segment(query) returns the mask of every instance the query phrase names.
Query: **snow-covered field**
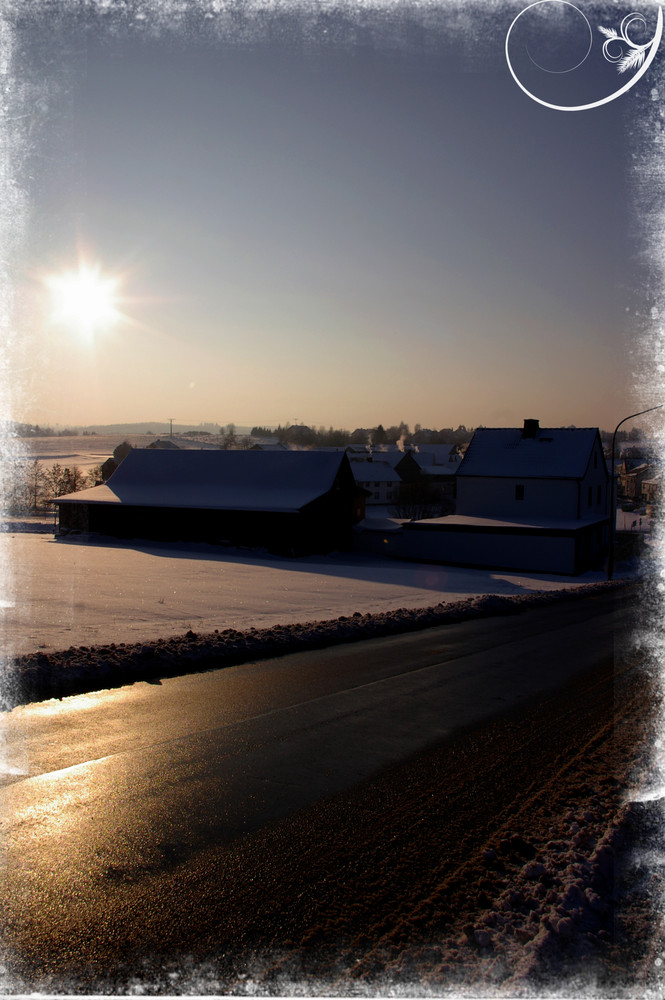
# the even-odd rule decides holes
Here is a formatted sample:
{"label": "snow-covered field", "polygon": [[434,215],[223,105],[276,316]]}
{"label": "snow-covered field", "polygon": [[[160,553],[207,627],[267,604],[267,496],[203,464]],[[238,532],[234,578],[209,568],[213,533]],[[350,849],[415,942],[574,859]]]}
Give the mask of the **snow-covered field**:
{"label": "snow-covered field", "polygon": [[422,608],[484,594],[516,595],[574,587],[604,580],[602,572],[588,573],[576,578],[436,566],[395,561],[363,554],[336,554],[291,560],[267,555],[198,545],[167,543],[125,544],[59,540],[48,534],[9,532],[0,535],[0,565],[8,567],[0,597],[2,640],[5,653],[11,656],[42,650],[63,650],[73,645],[147,641],[183,634],[190,629],[200,633],[229,628],[242,629],[329,619],[358,612],[380,613],[401,608]]}
{"label": "snow-covered field", "polygon": [[[92,436],[41,437],[13,440],[10,458],[21,463],[37,460],[46,467],[57,463],[63,466],[76,466],[85,472],[102,463],[113,454],[114,449],[123,441],[123,435],[96,435]],[[126,439],[135,447],[145,447],[157,439],[157,435],[128,435]]]}

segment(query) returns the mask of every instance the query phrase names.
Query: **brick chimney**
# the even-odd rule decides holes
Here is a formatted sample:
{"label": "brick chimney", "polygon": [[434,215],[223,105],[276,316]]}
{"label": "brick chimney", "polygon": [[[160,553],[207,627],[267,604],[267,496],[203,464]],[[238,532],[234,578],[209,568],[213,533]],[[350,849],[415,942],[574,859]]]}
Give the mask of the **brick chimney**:
{"label": "brick chimney", "polygon": [[539,419],[524,419],[524,424],[522,434],[522,439],[534,439],[539,429]]}

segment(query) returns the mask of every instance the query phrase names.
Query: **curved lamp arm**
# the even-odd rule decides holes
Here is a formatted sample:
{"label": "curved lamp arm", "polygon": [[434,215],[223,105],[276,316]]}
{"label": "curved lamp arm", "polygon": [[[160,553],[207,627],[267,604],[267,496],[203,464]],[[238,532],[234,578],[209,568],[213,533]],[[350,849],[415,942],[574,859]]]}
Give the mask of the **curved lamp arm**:
{"label": "curved lamp arm", "polygon": [[614,566],[614,546],[616,518],[614,491],[615,477],[615,445],[617,432],[623,423],[633,418],[658,409],[662,408],[664,404],[657,404],[659,405],[629,415],[623,418],[616,426],[612,437],[611,460],[610,499],[609,547],[607,577],[609,581],[613,578]]}

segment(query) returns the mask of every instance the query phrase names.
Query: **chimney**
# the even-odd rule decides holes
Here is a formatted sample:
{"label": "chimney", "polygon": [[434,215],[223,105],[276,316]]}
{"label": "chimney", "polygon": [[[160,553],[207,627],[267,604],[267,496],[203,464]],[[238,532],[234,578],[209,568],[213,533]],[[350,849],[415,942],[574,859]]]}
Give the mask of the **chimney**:
{"label": "chimney", "polygon": [[522,439],[534,439],[539,429],[539,419],[524,419],[524,424],[522,434]]}

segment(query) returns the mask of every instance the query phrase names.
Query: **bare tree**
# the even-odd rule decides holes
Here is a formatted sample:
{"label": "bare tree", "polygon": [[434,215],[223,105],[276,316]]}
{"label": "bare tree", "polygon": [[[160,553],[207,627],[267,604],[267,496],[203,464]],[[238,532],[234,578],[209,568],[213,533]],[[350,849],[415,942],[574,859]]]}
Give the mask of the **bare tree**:
{"label": "bare tree", "polygon": [[226,424],[222,446],[225,449],[231,449],[235,447],[237,443],[236,426],[232,423]]}
{"label": "bare tree", "polygon": [[4,493],[4,505],[6,512],[14,514],[24,514],[30,511],[38,511],[43,501],[43,489],[44,477],[43,470],[38,460],[34,459],[29,465],[17,465]]}
{"label": "bare tree", "polygon": [[447,497],[442,496],[439,490],[431,484],[420,481],[409,483],[401,483],[397,502],[390,510],[392,516],[414,520],[438,517],[448,515],[454,511],[454,501]]}
{"label": "bare tree", "polygon": [[103,482],[103,476],[102,465],[100,464],[89,469],[85,477],[85,483],[84,488],[93,487]]}
{"label": "bare tree", "polygon": [[31,464],[28,472],[27,483],[30,493],[30,506],[32,510],[36,512],[41,504],[44,484],[44,470],[36,458]]}
{"label": "bare tree", "polygon": [[48,498],[52,498],[81,490],[88,485],[87,478],[78,466],[62,467],[59,463],[56,463],[44,472],[44,491]]}

